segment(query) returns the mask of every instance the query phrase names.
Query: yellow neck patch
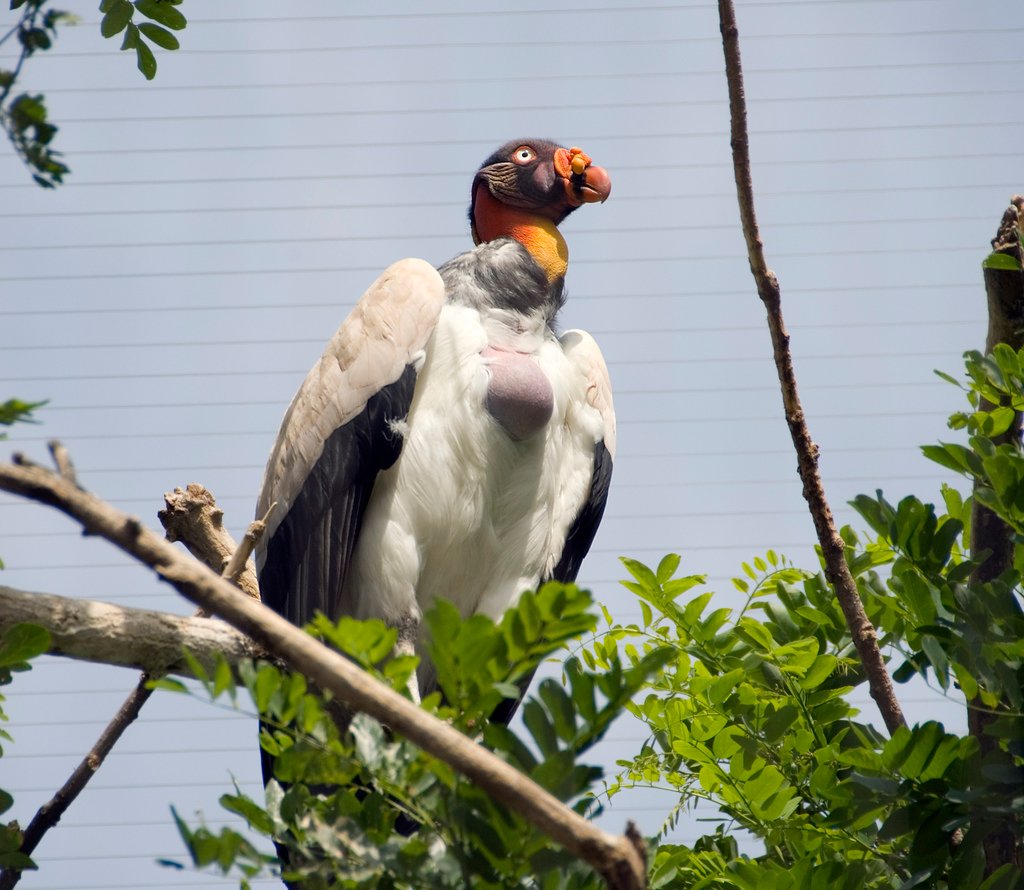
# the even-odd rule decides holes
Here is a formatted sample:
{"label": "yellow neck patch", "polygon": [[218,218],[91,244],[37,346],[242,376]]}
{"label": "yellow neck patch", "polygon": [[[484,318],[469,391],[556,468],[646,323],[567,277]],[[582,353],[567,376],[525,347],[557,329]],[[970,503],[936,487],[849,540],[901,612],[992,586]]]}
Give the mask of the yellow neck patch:
{"label": "yellow neck patch", "polygon": [[568,248],[556,225],[552,221],[523,209],[509,206],[500,202],[493,197],[483,183],[477,186],[474,204],[474,239],[477,243],[489,241],[505,236],[511,237],[523,244],[551,282],[565,276],[568,264]]}

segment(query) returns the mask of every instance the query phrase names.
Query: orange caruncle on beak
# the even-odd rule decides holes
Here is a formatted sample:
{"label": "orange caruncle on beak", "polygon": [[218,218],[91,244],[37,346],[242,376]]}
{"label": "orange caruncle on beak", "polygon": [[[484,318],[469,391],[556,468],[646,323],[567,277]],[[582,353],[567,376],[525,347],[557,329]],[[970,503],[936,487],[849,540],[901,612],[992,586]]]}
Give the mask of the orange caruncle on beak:
{"label": "orange caruncle on beak", "polygon": [[603,202],[609,197],[611,188],[610,178],[604,168],[593,166],[590,156],[577,147],[566,149],[560,149],[555,153],[554,162],[556,173],[564,179],[567,198],[572,206],[578,206],[584,203]]}

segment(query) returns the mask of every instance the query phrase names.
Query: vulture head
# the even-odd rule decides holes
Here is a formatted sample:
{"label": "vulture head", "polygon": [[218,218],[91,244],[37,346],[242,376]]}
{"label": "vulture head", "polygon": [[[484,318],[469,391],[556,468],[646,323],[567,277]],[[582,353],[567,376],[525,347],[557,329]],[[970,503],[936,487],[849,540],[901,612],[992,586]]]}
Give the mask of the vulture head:
{"label": "vulture head", "polygon": [[604,202],[609,196],[612,184],[604,168],[593,165],[589,156],[577,147],[567,149],[547,140],[513,140],[501,147],[485,160],[474,177],[469,215],[474,240],[477,244],[501,237],[512,237],[524,244],[552,282],[565,276],[568,259],[568,249],[557,228],[563,219],[584,203]]}

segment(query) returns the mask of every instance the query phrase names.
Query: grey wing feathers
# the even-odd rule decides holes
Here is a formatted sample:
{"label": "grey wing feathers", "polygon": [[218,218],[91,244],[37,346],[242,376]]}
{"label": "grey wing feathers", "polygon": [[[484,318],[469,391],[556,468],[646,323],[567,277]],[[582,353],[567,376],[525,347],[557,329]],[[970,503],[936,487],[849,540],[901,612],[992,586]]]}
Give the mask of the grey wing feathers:
{"label": "grey wing feathers", "polygon": [[569,330],[560,339],[565,355],[582,373],[586,382],[586,402],[600,417],[601,434],[595,444],[593,471],[588,498],[575,518],[569,530],[562,554],[551,575],[554,580],[570,582],[575,580],[581,564],[591,546],[602,518],[607,500],[616,446],[616,425],[609,374],[601,352],[593,338],[585,331]]}
{"label": "grey wing feathers", "polygon": [[391,422],[404,419],[411,401],[417,370],[444,301],[444,287],[435,269],[424,261],[408,259],[392,265],[372,285],[328,344],[320,362],[311,370],[287,412],[267,467],[256,513],[261,517],[273,503],[277,504],[256,554],[263,601],[297,625],[309,621],[318,609],[334,617],[346,610],[337,598],[358,534],[359,526],[377,474],[397,460],[402,441],[392,433]]}

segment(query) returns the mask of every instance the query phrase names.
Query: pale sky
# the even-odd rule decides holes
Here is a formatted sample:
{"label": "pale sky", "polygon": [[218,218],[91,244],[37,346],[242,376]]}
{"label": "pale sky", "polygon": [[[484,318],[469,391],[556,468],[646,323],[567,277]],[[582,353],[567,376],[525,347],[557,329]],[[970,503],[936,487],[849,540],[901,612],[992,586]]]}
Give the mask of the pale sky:
{"label": "pale sky", "polygon": [[[714,0],[678,4],[474,3],[302,2],[219,0],[182,7],[192,18],[178,54],[158,53],[159,75],[147,85],[115,41],[101,40],[95,4],[80,5],[81,25],[63,30],[55,49],[25,66],[22,89],[45,92],[72,174],[55,193],[38,190],[10,151],[0,146],[0,398],[50,399],[37,427],[16,427],[7,446],[43,460],[47,438],[66,442],[86,487],[155,526],[163,491],[198,480],[214,491],[236,534],[251,520],[262,469],[287,403],[324,343],[377,272],[401,256],[420,256],[437,265],[470,245],[465,215],[472,172],[496,145],[521,136],[544,136],[584,148],[613,178],[612,198],[567,220],[570,298],[560,323],[593,332],[610,364],[619,421],[618,455],[606,520],[579,579],[623,621],[638,613],[616,558],[626,554],[655,564],[666,551],[682,552],[684,570],[708,573],[718,603],[737,603],[729,579],[744,561],[771,548],[812,567],[813,529],[801,498],[760,305],[749,276],[733,193],[722,56]],[[959,372],[961,352],[983,346],[985,320],[980,265],[1009,196],[1020,190],[1023,7],[985,0],[739,0],[738,13],[750,108],[755,187],[769,262],[779,275],[806,410],[831,501],[841,522],[855,521],[845,501],[881,487],[892,500],[911,492],[934,501],[945,475],[918,456],[918,445],[950,436],[944,420],[961,402],[931,371]],[[169,694],[152,701],[86,792],[36,853],[42,870],[21,880],[26,890],[232,886],[221,878],[156,866],[156,857],[184,858],[168,809],[223,820],[217,801],[235,777],[250,794],[260,790],[254,721]],[[15,793],[14,817],[25,822],[71,771],[136,680],[133,673],[46,658],[8,694],[13,742],[0,762],[0,786]],[[127,558],[50,511],[0,496],[0,583],[182,614],[192,608]],[[617,797],[603,824],[618,832],[630,817],[653,833],[674,802],[664,793]],[[924,688],[902,690],[910,717],[963,725],[962,711]],[[622,723],[599,752],[607,765],[639,748],[641,729]],[[710,827],[685,817],[672,837],[689,842]]]}

